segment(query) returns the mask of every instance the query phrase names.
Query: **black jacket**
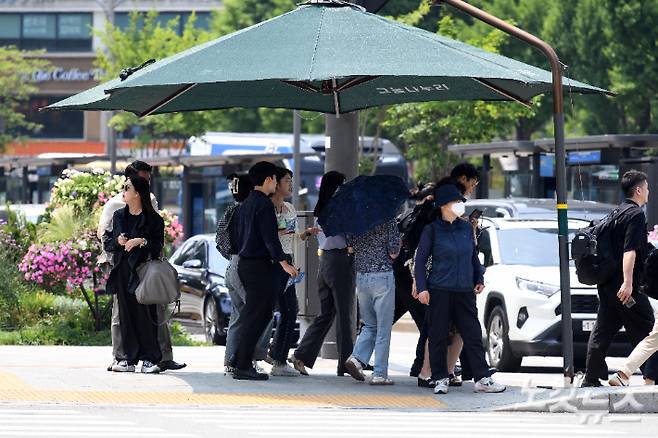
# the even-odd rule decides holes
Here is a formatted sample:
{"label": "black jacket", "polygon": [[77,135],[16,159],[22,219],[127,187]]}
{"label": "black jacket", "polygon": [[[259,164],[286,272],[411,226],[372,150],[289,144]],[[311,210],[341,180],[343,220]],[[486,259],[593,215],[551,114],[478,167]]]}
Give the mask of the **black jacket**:
{"label": "black jacket", "polygon": [[[128,206],[116,211],[113,216],[113,230],[105,232],[104,241],[104,248],[106,252],[113,254],[113,268],[107,281],[107,291],[114,294],[121,288],[126,288],[127,292],[134,293],[139,283],[137,268],[143,263],[151,259],[156,259],[161,256],[164,244],[164,220],[158,215],[152,215],[147,219],[146,214],[142,215],[132,229],[127,229],[126,217],[129,213]],[[128,252],[118,243],[118,238],[123,233],[128,239],[137,238],[146,238],[147,244],[143,247],[137,247]],[[128,263],[130,274],[129,278],[121,278],[119,266],[123,261]]]}

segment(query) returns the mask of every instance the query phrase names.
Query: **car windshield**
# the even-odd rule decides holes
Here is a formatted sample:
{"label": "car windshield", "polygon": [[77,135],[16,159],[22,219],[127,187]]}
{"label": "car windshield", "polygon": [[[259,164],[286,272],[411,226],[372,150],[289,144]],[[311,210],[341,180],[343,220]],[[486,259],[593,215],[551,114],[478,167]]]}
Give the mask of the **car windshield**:
{"label": "car windshield", "polygon": [[209,258],[209,271],[220,276],[224,276],[229,263],[217,250],[214,245],[210,245]]}
{"label": "car windshield", "polygon": [[[498,237],[502,264],[511,265],[548,266],[559,266],[557,228],[521,228],[517,229],[498,230]],[[569,243],[577,230],[569,230]]]}

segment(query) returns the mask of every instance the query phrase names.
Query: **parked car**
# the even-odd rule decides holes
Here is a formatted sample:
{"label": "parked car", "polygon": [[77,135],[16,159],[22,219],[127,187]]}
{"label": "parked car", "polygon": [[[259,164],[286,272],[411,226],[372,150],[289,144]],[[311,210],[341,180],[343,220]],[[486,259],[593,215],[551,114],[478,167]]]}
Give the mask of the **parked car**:
{"label": "parked car", "polygon": [[[561,356],[561,303],[559,265],[557,237],[558,227],[557,220],[510,218],[482,219],[484,229],[480,238],[481,256],[488,268],[485,274],[485,289],[477,298],[479,318],[482,327],[484,343],[490,365],[502,371],[519,371],[523,356]],[[596,319],[598,304],[597,288],[579,283],[572,262],[570,270],[571,298],[575,365],[581,369],[584,365],[588,340]],[[632,351],[623,332],[614,339],[609,351],[609,356],[626,356]],[[586,225],[586,221],[570,220],[568,226],[571,234]]]}
{"label": "parked car", "polygon": [[225,345],[231,311],[231,300],[224,282],[225,271],[229,263],[217,250],[215,246],[215,236],[211,234],[194,236],[183,243],[174,253],[169,260],[178,272],[181,289],[180,309],[176,317],[188,318],[202,321],[205,335],[208,342],[220,345]]}
{"label": "parked car", "polygon": [[[483,216],[493,218],[508,218],[512,217],[542,219],[552,219],[556,218],[556,202],[554,199],[532,198],[511,198],[507,199],[478,199],[468,200],[466,204],[466,213],[469,214],[476,208],[483,211]],[[584,201],[568,200],[568,216],[572,219],[581,219],[589,221],[601,218],[616,208],[616,205],[595,202],[591,201]]]}
{"label": "parked car", "polygon": [[[180,310],[173,316],[202,321],[206,340],[211,343],[218,345],[225,345],[228,331],[228,325],[232,309],[231,299],[225,284],[225,273],[229,263],[216,249],[215,234],[206,234],[193,236],[184,242],[168,260],[177,270],[181,287]],[[298,342],[300,331],[300,324],[297,320],[293,343]],[[273,334],[279,317],[279,312],[274,312],[274,321]]]}

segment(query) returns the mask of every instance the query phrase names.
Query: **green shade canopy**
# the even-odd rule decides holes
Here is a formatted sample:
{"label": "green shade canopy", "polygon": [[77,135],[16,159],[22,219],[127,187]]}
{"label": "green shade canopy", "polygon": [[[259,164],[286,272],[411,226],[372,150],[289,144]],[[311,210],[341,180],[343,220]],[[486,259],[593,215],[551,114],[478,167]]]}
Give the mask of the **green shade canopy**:
{"label": "green shade canopy", "polygon": [[[238,107],[264,107],[297,109],[339,114],[381,105],[440,100],[507,100],[527,102],[533,97],[552,90],[551,72],[447,38],[366,12],[354,5],[319,2],[301,6],[293,11],[155,62],[129,75],[125,80],[115,79],[46,107],[55,110],[125,110],[141,115]],[[610,93],[605,90],[565,78],[564,88],[579,93]]]}

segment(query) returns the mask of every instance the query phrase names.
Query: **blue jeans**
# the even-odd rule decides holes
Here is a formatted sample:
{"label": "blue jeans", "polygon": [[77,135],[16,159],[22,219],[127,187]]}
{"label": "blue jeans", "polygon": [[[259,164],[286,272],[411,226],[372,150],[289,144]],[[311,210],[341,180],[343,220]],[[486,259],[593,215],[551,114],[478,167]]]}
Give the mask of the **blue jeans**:
{"label": "blue jeans", "polygon": [[388,364],[392,326],[394,317],[395,299],[395,283],[393,271],[373,273],[357,273],[357,281],[358,303],[360,315],[363,324],[354,348],[353,357],[364,363],[368,363],[374,351],[375,359],[373,376],[388,377]]}

